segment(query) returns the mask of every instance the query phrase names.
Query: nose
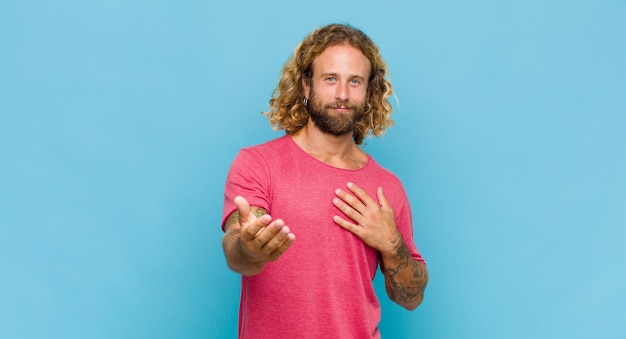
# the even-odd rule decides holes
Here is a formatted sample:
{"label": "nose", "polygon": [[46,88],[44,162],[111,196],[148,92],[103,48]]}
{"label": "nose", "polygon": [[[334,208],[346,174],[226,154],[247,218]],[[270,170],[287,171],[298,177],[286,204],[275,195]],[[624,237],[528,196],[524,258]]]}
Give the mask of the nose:
{"label": "nose", "polygon": [[348,82],[339,82],[336,87],[336,92],[335,94],[336,100],[343,101],[347,101],[349,98],[349,86]]}

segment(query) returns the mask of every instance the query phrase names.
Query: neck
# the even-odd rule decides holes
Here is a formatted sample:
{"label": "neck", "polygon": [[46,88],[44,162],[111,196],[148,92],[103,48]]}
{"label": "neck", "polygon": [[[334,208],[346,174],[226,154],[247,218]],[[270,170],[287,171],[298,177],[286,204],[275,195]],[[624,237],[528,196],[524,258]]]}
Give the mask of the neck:
{"label": "neck", "polygon": [[292,136],[295,143],[306,152],[317,159],[331,166],[346,169],[358,169],[364,166],[367,161],[367,156],[354,142],[350,134],[338,136],[323,133],[309,120],[306,126]]}

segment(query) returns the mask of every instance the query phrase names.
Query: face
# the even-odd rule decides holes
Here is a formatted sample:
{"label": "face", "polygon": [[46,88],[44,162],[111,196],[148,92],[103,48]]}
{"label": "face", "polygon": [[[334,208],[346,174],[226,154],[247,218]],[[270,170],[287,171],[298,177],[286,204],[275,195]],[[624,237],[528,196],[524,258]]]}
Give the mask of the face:
{"label": "face", "polygon": [[309,115],[315,126],[325,133],[339,136],[353,133],[356,122],[364,115],[367,101],[367,86],[371,68],[369,60],[364,56],[360,50],[349,45],[339,45],[326,48],[313,62],[313,72],[310,84],[303,80],[304,92],[309,101],[308,106]]}

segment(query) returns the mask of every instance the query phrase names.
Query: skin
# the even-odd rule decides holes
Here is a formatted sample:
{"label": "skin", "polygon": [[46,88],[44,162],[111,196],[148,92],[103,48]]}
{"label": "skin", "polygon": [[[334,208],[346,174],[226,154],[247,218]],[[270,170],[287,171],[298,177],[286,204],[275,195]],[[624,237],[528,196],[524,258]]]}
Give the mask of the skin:
{"label": "skin", "polygon": [[255,275],[263,271],[266,264],[279,258],[295,241],[295,237],[281,219],[272,220],[272,218],[264,209],[253,206],[251,207],[245,198],[237,196],[234,201],[238,209],[230,215],[225,224],[225,232],[222,243],[228,266],[234,271],[244,275]]}
{"label": "skin", "polygon": [[[378,251],[381,255],[387,293],[392,300],[411,311],[421,303],[428,278],[428,272],[423,264],[412,258],[404,241],[395,224],[394,212],[383,192],[382,186],[378,188],[375,200],[354,183],[348,183],[345,189],[336,189],[333,204],[351,219],[345,219],[337,215],[333,216],[333,220],[338,226],[354,234],[365,243]],[[327,47],[313,62],[313,73],[309,82],[303,78],[304,95],[308,99],[313,99],[311,103],[335,120],[338,129],[357,114],[354,107],[365,105],[368,96],[367,83],[371,69],[370,61],[357,49],[348,44]],[[281,219],[273,219],[263,209],[249,205],[244,197],[236,197],[234,201],[238,209],[226,220],[223,246],[228,265],[233,270],[243,275],[253,275],[261,273],[268,262],[276,261],[297,239]],[[352,133],[332,133],[321,131],[310,118],[307,125],[292,136],[294,141],[310,155],[334,167],[349,169],[358,169],[365,165],[368,156],[352,141]]]}
{"label": "skin", "polygon": [[410,310],[415,309],[422,302],[424,291],[428,281],[428,273],[424,264],[416,260],[411,256],[402,236],[397,229],[393,209],[384,194],[381,186],[377,188],[377,200],[374,199],[354,183],[347,183],[347,190],[339,189],[335,190],[336,198],[332,200],[334,205],[352,220],[347,220],[338,215],[334,215],[333,220],[340,226],[354,234],[371,247],[379,251],[382,258],[386,290],[389,297],[398,304]]}

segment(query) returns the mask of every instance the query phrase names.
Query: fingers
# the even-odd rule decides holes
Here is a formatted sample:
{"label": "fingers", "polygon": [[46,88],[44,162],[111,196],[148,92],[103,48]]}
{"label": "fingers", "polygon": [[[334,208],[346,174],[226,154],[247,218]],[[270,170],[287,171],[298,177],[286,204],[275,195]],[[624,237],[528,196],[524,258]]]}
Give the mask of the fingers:
{"label": "fingers", "polygon": [[242,228],[242,238],[248,241],[253,240],[260,231],[271,221],[271,217],[267,214],[257,218],[251,211],[251,207],[247,200],[241,196],[237,196],[233,199],[238,209],[239,219],[239,223]]}
{"label": "fingers", "polygon": [[261,248],[266,246],[276,237],[281,237],[281,231],[285,228],[287,229],[283,232],[289,233],[288,227],[284,225],[284,220],[278,219],[273,221],[269,224],[261,229],[256,233],[255,239],[254,239],[260,249]]}
{"label": "fingers", "polygon": [[275,220],[270,223],[271,217],[268,215],[264,215],[256,221],[251,223],[243,232],[242,238],[247,244],[246,246],[253,256],[262,261],[271,261],[275,260],[290,247],[295,240],[295,235],[290,230],[288,226],[284,225],[284,221],[280,219]]}
{"label": "fingers", "polygon": [[255,240],[262,230],[269,224],[271,220],[271,216],[266,214],[242,227],[242,232],[241,236],[243,240],[248,241]]}
{"label": "fingers", "polygon": [[365,191],[355,184],[351,182],[347,182],[347,186],[351,192],[355,194],[357,198],[367,206],[372,205],[378,205]]}
{"label": "fingers", "polygon": [[258,216],[253,213],[253,209],[245,198],[238,196],[234,198],[234,202],[237,207],[238,220],[240,227],[240,239],[247,257],[256,262],[263,262],[274,261],[288,249],[295,242],[295,236],[285,224],[283,220],[277,219],[273,221],[270,215],[266,214]]}
{"label": "fingers", "polygon": [[346,215],[336,215],[332,218],[337,225],[350,232],[359,238],[369,246],[380,251],[386,251],[397,233],[394,214],[391,206],[381,187],[377,188],[375,197],[373,198],[360,188],[352,183],[348,183],[349,192],[345,192],[340,190],[336,191],[337,196],[333,200],[333,204]]}
{"label": "fingers", "polygon": [[356,210],[361,213],[369,206],[378,206],[380,205],[365,192],[365,191],[355,184],[349,181],[347,184],[348,189],[354,194],[354,196],[338,188],[335,193],[343,200],[351,206]]}
{"label": "fingers", "polygon": [[280,230],[274,237],[272,237],[262,249],[264,252],[268,253],[269,260],[275,260],[281,255],[294,243],[295,239],[295,234],[291,233],[288,227],[284,225]]}
{"label": "fingers", "polygon": [[375,208],[380,208],[383,204],[381,200],[381,195],[386,203],[387,199],[382,195],[382,190],[379,186],[377,193],[378,200],[382,203],[377,202],[368,195],[365,191],[355,184],[351,182],[348,182],[347,187],[354,195],[340,189],[336,189],[335,193],[338,197],[333,200],[334,205],[354,220],[360,216],[358,215],[365,215],[368,209]]}
{"label": "fingers", "polygon": [[361,227],[350,222],[339,216],[335,215],[333,219],[338,225],[356,235],[360,238],[361,238],[363,230],[362,227]]}
{"label": "fingers", "polygon": [[[345,209],[343,202],[348,205],[359,213],[363,213],[367,207],[357,194],[356,197],[341,189],[336,189],[335,193],[340,199],[334,198],[333,203],[345,213],[347,214],[349,209]],[[348,183],[348,187],[351,191],[355,189],[361,190],[362,194],[368,195],[362,191],[362,190],[352,183]]]}
{"label": "fingers", "polygon": [[360,201],[349,194],[340,190],[336,191],[338,197],[333,199],[333,204],[347,216],[356,222],[360,224],[361,222],[366,208]]}

